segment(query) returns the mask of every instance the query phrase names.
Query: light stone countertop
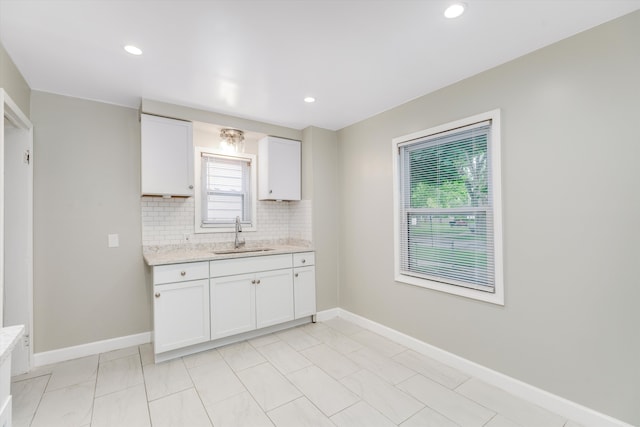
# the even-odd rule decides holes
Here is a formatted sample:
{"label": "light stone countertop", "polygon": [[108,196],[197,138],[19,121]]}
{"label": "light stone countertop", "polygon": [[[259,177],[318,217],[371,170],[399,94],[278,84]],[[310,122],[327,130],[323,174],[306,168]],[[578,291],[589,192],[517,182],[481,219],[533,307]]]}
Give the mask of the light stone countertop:
{"label": "light stone countertop", "polygon": [[143,248],[143,254],[145,262],[150,266],[155,266],[171,264],[239,258],[281,254],[306,252],[315,250],[310,245],[300,244],[248,244],[245,250],[249,250],[253,248],[268,248],[271,250],[266,251],[244,252],[217,254],[213,252],[230,250],[233,248],[225,247],[204,246],[200,245],[194,246],[184,245],[148,247]]}
{"label": "light stone countertop", "polygon": [[16,325],[14,326],[5,327],[0,329],[0,363],[4,362],[4,360],[12,354],[12,351],[18,341],[24,333],[24,325]]}

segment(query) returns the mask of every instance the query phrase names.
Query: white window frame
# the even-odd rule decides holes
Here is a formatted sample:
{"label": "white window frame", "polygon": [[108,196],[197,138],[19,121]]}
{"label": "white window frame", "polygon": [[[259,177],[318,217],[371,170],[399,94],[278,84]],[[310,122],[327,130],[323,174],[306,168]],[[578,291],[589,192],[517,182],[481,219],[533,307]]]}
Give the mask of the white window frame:
{"label": "white window frame", "polygon": [[250,186],[251,208],[251,223],[243,222],[242,227],[243,232],[257,231],[257,179],[256,156],[252,154],[240,153],[230,153],[207,147],[195,147],[195,159],[194,163],[195,169],[195,208],[194,233],[212,233],[235,232],[235,224],[229,224],[229,226],[202,226],[202,190],[202,165],[201,158],[203,153],[225,157],[242,159],[250,161]]}
{"label": "white window frame", "polygon": [[[393,138],[392,143],[393,174],[394,184],[393,188],[394,206],[394,266],[395,280],[399,282],[500,305],[504,305],[503,260],[502,235],[501,161],[501,133],[500,110],[496,109],[480,114],[437,126],[407,135]],[[493,221],[494,277],[495,282],[493,292],[464,287],[412,276],[401,273],[401,263],[400,263],[402,232],[400,224],[401,207],[400,182],[401,182],[399,161],[401,145],[405,145],[410,141],[423,139],[430,136],[479,123],[491,120],[491,128],[488,149],[491,177]]]}

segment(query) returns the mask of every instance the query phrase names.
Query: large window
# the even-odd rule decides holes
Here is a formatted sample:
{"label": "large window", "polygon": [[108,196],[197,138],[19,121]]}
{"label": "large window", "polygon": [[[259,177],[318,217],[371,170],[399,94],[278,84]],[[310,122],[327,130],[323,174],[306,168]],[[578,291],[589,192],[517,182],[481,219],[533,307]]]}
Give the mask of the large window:
{"label": "large window", "polygon": [[503,305],[501,229],[500,162],[500,120],[499,109],[484,114],[398,138],[393,140],[396,190],[396,280]]}
{"label": "large window", "polygon": [[198,184],[196,188],[196,232],[202,232],[233,231],[238,216],[246,231],[255,228],[255,155],[231,155],[214,152],[204,148],[196,148],[196,173]]}

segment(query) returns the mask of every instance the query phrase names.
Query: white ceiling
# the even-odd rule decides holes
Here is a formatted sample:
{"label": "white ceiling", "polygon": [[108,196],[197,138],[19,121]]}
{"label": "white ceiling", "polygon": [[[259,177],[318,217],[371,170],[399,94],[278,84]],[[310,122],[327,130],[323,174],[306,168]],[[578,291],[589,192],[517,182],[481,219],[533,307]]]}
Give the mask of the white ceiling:
{"label": "white ceiling", "polygon": [[[452,21],[442,17],[448,0],[280,0],[184,1],[116,0],[0,0],[0,40],[32,89],[136,107],[146,98],[302,129],[310,125],[336,130],[569,36],[640,8],[640,0],[467,0],[467,13]],[[123,52],[124,44],[133,44],[143,49],[144,55],[136,57]],[[303,97],[310,95],[318,98],[315,104],[304,104]]]}

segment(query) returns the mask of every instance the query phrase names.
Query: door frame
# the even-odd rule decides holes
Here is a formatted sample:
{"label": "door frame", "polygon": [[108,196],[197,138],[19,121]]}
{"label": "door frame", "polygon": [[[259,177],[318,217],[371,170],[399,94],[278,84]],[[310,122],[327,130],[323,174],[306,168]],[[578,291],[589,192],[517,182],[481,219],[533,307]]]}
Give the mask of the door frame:
{"label": "door frame", "polygon": [[[26,365],[26,372],[33,368],[33,162],[33,125],[29,119],[5,91],[0,87],[0,107],[3,119],[0,123],[0,257],[0,326],[4,326],[4,310],[5,249],[5,159],[6,145],[5,119],[14,127],[22,133],[21,137],[26,139],[30,152],[29,164],[26,187],[27,194],[26,231],[26,284],[27,288],[26,297],[27,311],[26,315],[25,334],[26,340],[21,341],[28,346]],[[25,364],[20,362],[13,364],[17,368]],[[12,372],[13,375],[19,372]]]}

